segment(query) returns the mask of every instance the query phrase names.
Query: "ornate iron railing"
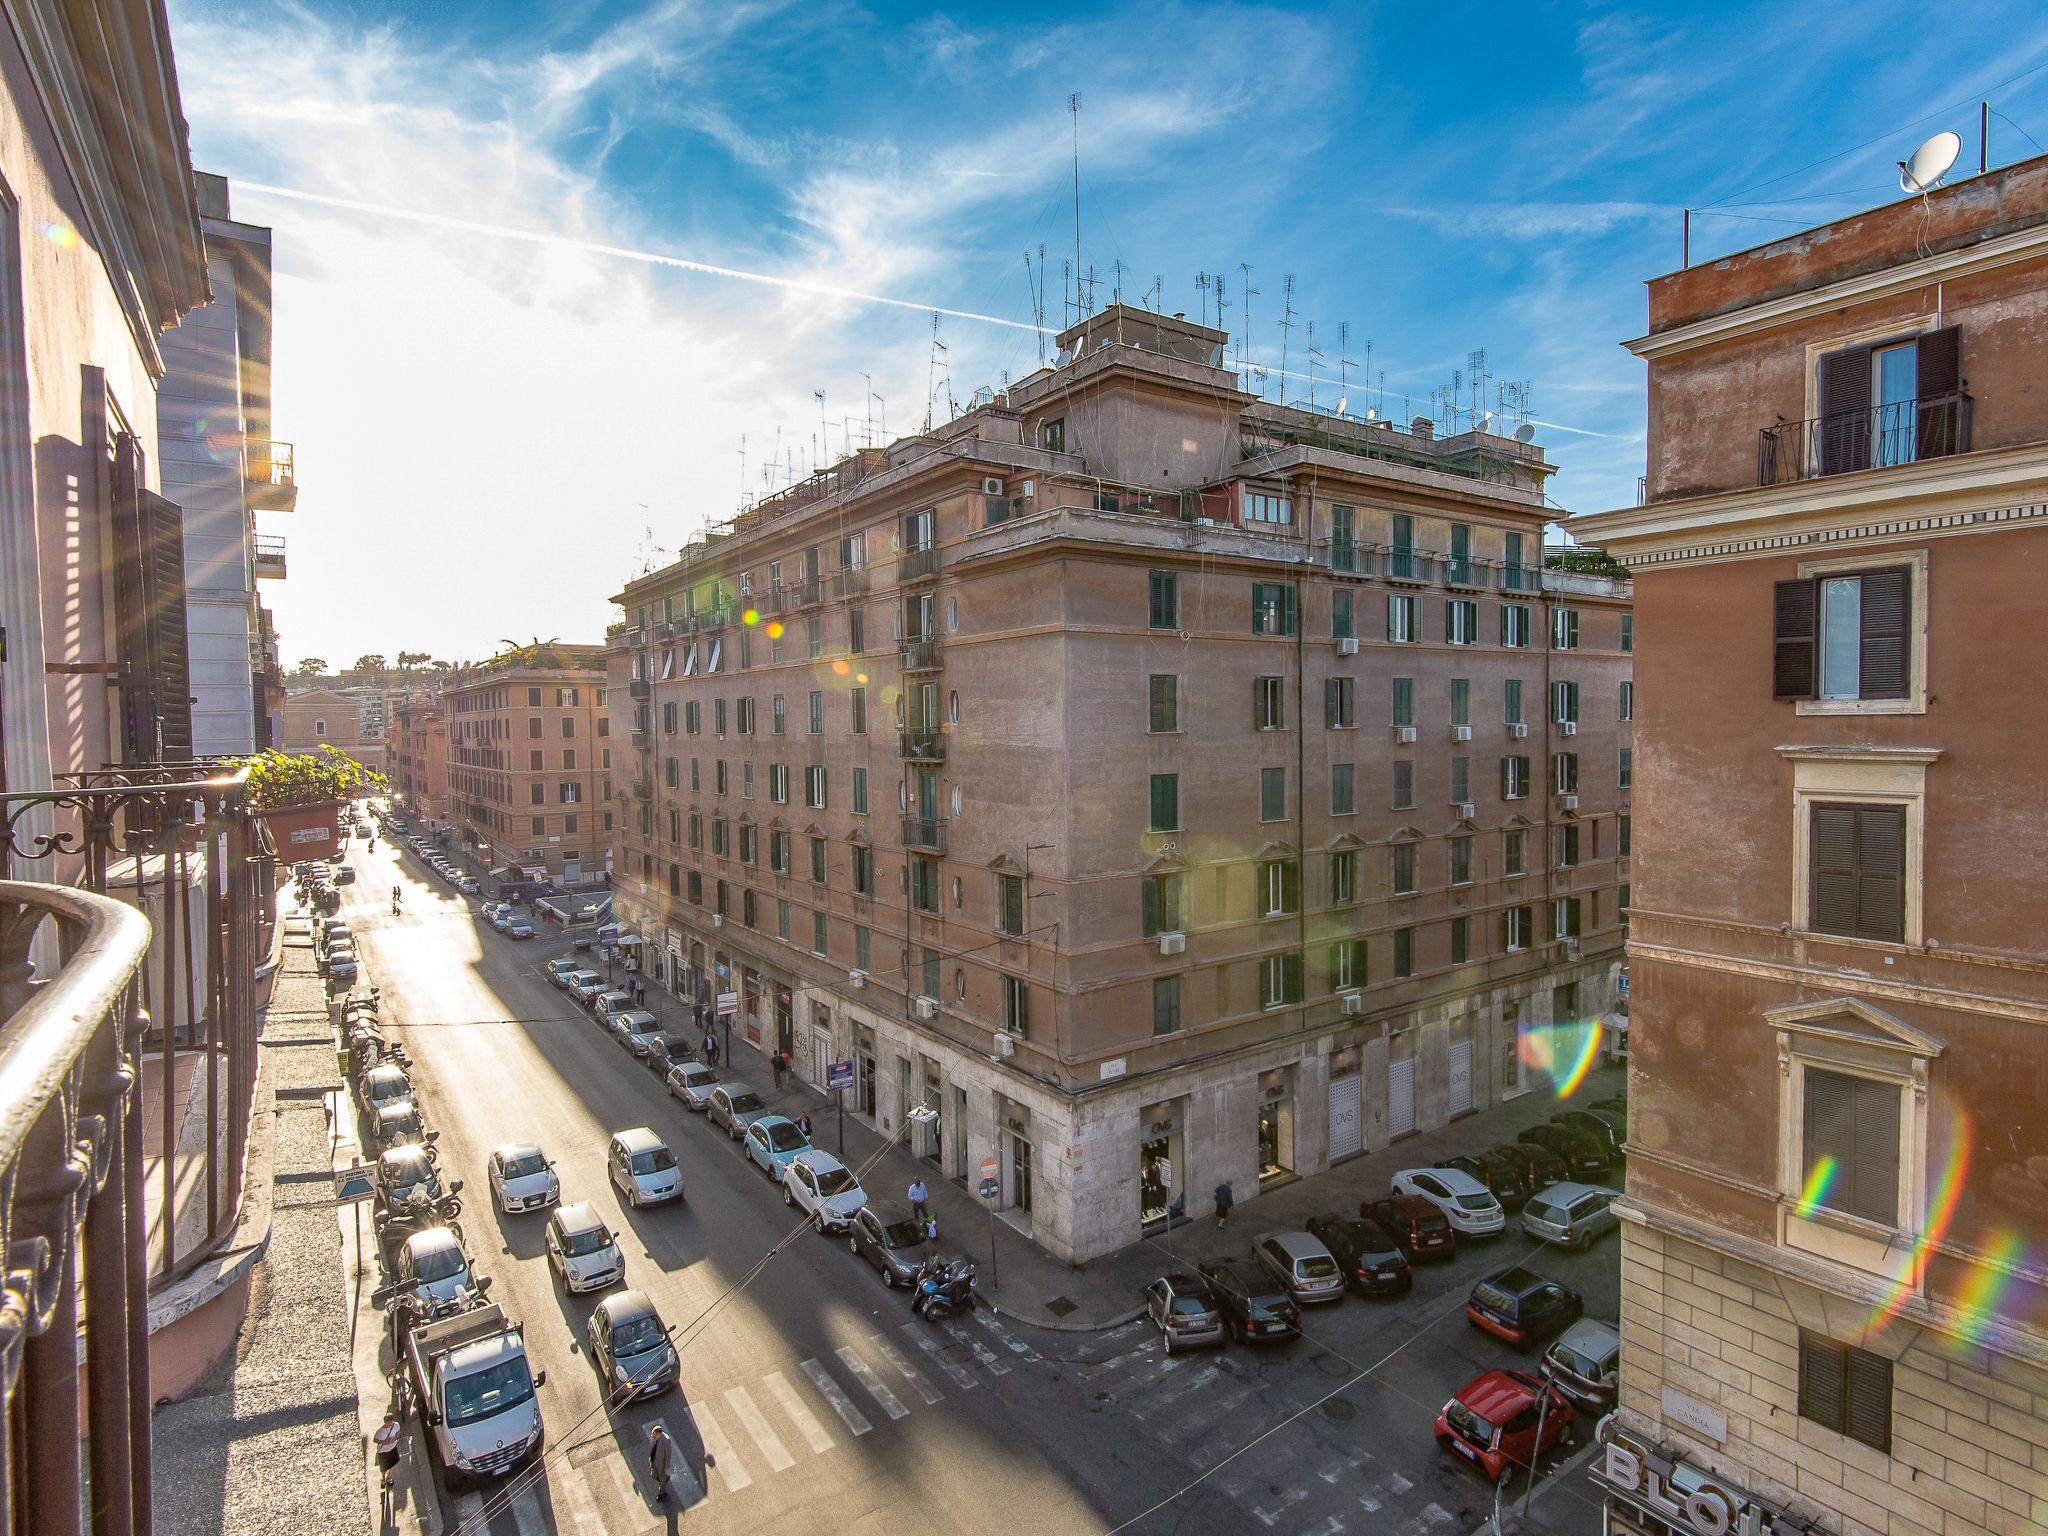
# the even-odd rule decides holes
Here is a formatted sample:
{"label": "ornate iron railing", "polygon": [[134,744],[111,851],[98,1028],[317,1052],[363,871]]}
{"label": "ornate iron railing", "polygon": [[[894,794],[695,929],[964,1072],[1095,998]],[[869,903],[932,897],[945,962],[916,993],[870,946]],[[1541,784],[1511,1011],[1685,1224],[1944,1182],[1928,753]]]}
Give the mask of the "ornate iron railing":
{"label": "ornate iron railing", "polygon": [[1968,393],[1952,392],[1794,421],[1783,421],[1759,431],[1758,485],[1772,485],[1971,452],[1973,399]]}

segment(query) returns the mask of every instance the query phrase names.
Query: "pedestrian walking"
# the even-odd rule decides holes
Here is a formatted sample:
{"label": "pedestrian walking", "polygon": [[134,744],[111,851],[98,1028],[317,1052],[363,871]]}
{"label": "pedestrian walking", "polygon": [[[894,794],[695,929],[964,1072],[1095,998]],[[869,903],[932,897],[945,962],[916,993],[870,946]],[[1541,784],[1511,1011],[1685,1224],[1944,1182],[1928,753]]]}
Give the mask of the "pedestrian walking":
{"label": "pedestrian walking", "polygon": [[648,1466],[650,1479],[654,1486],[654,1497],[657,1502],[664,1502],[668,1497],[673,1454],[673,1442],[661,1425],[657,1422],[649,1431]]}
{"label": "pedestrian walking", "polygon": [[810,1118],[806,1112],[800,1112],[795,1122],[799,1130],[808,1142],[812,1136],[812,1127]]}
{"label": "pedestrian walking", "polygon": [[1220,1230],[1226,1225],[1234,1199],[1232,1189],[1227,1181],[1217,1186],[1214,1193],[1215,1204],[1217,1213],[1217,1226]]}
{"label": "pedestrian walking", "polygon": [[400,1444],[402,1433],[396,1409],[389,1409],[373,1436],[383,1489],[389,1491],[393,1485],[393,1475],[400,1459]]}
{"label": "pedestrian walking", "polygon": [[907,1190],[907,1196],[914,1215],[922,1225],[929,1221],[928,1199],[928,1191],[921,1177],[914,1177]]}
{"label": "pedestrian walking", "polygon": [[781,1052],[777,1051],[771,1055],[771,1062],[775,1089],[779,1092],[782,1088],[782,1083],[785,1066],[785,1058]]}

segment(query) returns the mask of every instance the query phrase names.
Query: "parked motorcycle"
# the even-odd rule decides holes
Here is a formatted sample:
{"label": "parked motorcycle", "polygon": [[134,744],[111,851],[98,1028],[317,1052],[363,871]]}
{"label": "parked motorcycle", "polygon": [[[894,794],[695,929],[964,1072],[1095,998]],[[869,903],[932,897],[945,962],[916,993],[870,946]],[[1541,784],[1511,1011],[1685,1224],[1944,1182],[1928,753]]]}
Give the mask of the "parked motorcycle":
{"label": "parked motorcycle", "polygon": [[929,1322],[938,1322],[957,1312],[969,1312],[976,1303],[976,1269],[971,1260],[962,1255],[950,1261],[934,1256],[921,1266],[913,1288],[912,1311]]}
{"label": "parked motorcycle", "polygon": [[457,1180],[450,1183],[449,1192],[437,1198],[420,1193],[388,1211],[376,1211],[373,1220],[379,1240],[387,1249],[395,1249],[416,1233],[435,1227],[445,1226],[453,1231],[458,1242],[467,1245],[457,1218],[463,1207],[458,1194],[463,1182]]}

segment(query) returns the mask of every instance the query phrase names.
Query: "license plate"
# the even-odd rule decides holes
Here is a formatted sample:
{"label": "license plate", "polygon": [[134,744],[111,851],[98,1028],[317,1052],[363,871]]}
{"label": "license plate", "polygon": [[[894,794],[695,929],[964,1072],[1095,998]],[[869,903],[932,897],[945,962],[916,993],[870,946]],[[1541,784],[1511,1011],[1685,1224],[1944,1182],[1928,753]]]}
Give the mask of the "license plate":
{"label": "license plate", "polygon": [[1479,1459],[1476,1451],[1462,1440],[1454,1438],[1452,1444],[1455,1450],[1476,1463]]}

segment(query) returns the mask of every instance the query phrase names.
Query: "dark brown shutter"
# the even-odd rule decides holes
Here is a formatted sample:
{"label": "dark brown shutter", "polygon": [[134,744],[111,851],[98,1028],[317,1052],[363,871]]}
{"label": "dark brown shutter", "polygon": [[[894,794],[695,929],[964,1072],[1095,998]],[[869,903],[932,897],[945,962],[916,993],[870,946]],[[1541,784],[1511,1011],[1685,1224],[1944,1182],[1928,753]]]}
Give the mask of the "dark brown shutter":
{"label": "dark brown shutter", "polygon": [[1866,572],[1861,578],[1861,629],[1859,698],[1865,699],[1902,699],[1908,696],[1908,625],[1910,570],[1902,569]]}
{"label": "dark brown shutter", "polygon": [[1860,1078],[1848,1083],[1852,1093],[1852,1119],[1846,1168],[1848,1175],[1848,1197],[1842,1207],[1856,1215],[1892,1227],[1898,1219],[1899,1126],[1899,1090],[1893,1085]]}
{"label": "dark brown shutter", "polygon": [[1856,933],[1861,937],[1892,942],[1904,942],[1903,921],[1905,858],[1905,809],[1900,806],[1866,806],[1858,809],[1856,841],[1857,907]]}
{"label": "dark brown shutter", "polygon": [[1812,579],[1783,580],[1774,583],[1774,665],[1773,694],[1775,699],[1804,699],[1816,696],[1816,653],[1818,604],[1818,582]]}
{"label": "dark brown shutter", "polygon": [[121,752],[127,762],[148,762],[191,758],[192,739],[182,511],[177,505],[141,487],[142,457],[135,439],[124,432],[117,438],[111,466],[110,505],[118,657],[123,720]]}
{"label": "dark brown shutter", "polygon": [[1880,1451],[1888,1452],[1891,1441],[1892,1361],[1864,1350],[1851,1348],[1846,1351],[1843,1433]]}
{"label": "dark brown shutter", "polygon": [[1967,451],[1970,444],[1965,440],[1960,365],[1960,328],[1949,327],[1924,334],[1917,344],[1917,456],[1923,458],[1945,456]]}
{"label": "dark brown shutter", "polygon": [[1809,860],[1810,872],[1810,927],[1814,932],[1855,936],[1858,924],[1857,806],[1834,804],[1815,804],[1811,812]]}
{"label": "dark brown shutter", "polygon": [[1820,419],[1816,424],[1821,473],[1828,474],[1870,467],[1870,432],[1871,352],[1869,347],[1856,347],[1824,355],[1818,365]]}
{"label": "dark brown shutter", "polygon": [[1800,1337],[1799,1416],[1839,1431],[1843,1423],[1846,1397],[1846,1370],[1843,1347],[1827,1339],[1804,1333]]}
{"label": "dark brown shutter", "polygon": [[167,760],[190,759],[193,749],[182,508],[162,497],[144,490],[140,497],[149,550],[147,581],[156,714],[159,727],[161,757]]}

